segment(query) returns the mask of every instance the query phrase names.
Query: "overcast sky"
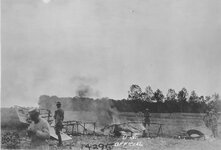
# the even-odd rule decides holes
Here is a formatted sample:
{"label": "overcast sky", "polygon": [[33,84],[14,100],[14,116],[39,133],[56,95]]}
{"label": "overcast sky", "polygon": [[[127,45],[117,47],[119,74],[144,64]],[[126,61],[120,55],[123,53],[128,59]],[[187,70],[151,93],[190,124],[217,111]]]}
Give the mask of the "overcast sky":
{"label": "overcast sky", "polygon": [[154,91],[159,88],[166,95],[168,89],[173,88],[177,92],[185,86],[190,93],[193,89],[200,95],[210,95],[221,92],[221,0],[2,0],[2,95],[2,106],[12,106],[16,104],[24,106],[36,106],[40,95],[56,95],[62,97],[76,96],[76,91],[81,85],[90,86],[92,97],[107,97],[117,99],[127,98],[128,91],[131,84],[139,84],[143,90],[146,86],[150,85]]}

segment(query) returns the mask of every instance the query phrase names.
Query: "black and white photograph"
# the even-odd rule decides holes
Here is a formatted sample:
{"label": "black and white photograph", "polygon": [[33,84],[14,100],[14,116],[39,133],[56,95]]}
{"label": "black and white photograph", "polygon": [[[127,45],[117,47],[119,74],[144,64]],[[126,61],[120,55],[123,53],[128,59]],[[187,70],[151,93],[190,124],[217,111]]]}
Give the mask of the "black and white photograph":
{"label": "black and white photograph", "polygon": [[221,0],[216,0],[1,0],[1,103],[0,107],[1,113],[1,149],[54,150],[221,150]]}

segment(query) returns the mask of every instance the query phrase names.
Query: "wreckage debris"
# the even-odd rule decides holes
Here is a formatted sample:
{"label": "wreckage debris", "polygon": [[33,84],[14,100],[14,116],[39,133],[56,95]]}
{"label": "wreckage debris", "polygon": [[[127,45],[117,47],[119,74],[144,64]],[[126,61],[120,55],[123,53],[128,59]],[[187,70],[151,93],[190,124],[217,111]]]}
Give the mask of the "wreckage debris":
{"label": "wreckage debris", "polygon": [[204,138],[205,140],[205,135],[201,132],[197,130],[193,129],[192,130],[188,130],[187,133],[189,139],[199,139]]}

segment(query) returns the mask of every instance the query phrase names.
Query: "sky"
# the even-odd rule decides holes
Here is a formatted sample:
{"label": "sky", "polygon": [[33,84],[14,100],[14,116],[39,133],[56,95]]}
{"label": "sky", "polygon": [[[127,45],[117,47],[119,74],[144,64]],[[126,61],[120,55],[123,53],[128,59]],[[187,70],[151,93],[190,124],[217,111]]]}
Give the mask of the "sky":
{"label": "sky", "polygon": [[221,0],[215,0],[139,0],[37,0],[2,0],[1,25],[2,32],[1,43],[2,46],[1,51],[1,104],[3,107],[16,105],[27,106],[36,106],[40,95],[45,95],[63,97],[74,97],[79,88],[86,87],[90,90],[90,96],[96,98],[107,97],[115,99],[120,99],[127,98],[129,87],[133,84],[137,84],[144,90],[146,86],[150,85],[154,91],[158,89],[162,90],[165,96],[169,88],[175,89],[177,93],[184,87],[190,92],[194,89],[198,95],[211,95],[215,93],[221,93]]}

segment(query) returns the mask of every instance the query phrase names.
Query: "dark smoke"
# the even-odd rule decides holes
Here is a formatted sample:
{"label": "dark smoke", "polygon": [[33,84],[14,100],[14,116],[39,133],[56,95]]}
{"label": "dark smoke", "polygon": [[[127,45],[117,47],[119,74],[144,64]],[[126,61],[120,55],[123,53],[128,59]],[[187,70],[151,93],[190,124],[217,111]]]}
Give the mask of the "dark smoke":
{"label": "dark smoke", "polygon": [[89,85],[79,85],[76,91],[76,96],[83,97],[98,97],[99,96],[99,92],[98,91],[94,91]]}

